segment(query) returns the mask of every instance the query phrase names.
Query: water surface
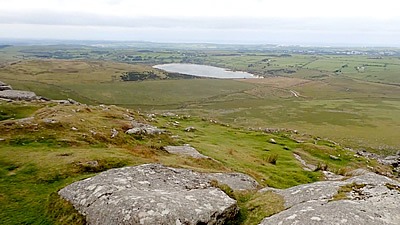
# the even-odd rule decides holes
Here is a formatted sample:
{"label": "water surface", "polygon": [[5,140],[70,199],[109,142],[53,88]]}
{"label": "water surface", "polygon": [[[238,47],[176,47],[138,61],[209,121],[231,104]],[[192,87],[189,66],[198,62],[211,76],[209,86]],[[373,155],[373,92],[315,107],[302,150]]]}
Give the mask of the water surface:
{"label": "water surface", "polygon": [[172,64],[163,64],[152,66],[155,68],[164,70],[168,72],[171,72],[191,75],[203,77],[231,79],[236,78],[236,79],[245,78],[258,78],[252,74],[246,72],[238,71],[231,71],[224,68],[215,67],[211,66],[194,64],[170,63]]}

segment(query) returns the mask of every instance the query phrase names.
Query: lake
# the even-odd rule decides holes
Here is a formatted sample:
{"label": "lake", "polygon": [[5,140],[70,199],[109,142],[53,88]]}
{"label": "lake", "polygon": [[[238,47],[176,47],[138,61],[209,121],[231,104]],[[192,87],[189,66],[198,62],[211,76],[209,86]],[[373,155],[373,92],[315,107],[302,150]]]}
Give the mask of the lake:
{"label": "lake", "polygon": [[237,78],[235,79],[248,78],[259,78],[252,74],[246,72],[238,71],[231,71],[224,68],[215,67],[211,66],[194,64],[170,63],[172,64],[163,64],[152,66],[155,68],[167,71],[167,72],[171,72],[192,75],[202,77],[219,78],[230,79]]}

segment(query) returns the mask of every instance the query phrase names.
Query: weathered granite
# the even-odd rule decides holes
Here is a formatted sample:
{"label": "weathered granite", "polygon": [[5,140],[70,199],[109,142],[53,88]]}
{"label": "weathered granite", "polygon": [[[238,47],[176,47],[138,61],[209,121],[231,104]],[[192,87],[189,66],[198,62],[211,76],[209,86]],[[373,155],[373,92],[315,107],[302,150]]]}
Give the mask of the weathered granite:
{"label": "weathered granite", "polygon": [[[286,210],[265,219],[259,224],[264,225],[287,225],[291,224],[302,225],[334,225],[338,224],[355,225],[365,224],[372,225],[391,225],[400,224],[400,208],[397,206],[400,201],[400,183],[387,177],[371,173],[367,173],[342,181],[325,181],[302,185],[283,190],[273,189],[269,188],[261,191],[273,191],[284,196]],[[354,184],[363,185],[352,189],[347,195],[347,200],[334,200],[334,196],[338,193],[340,187]]]}
{"label": "weathered granite", "polygon": [[241,173],[211,173],[206,175],[210,180],[214,180],[218,181],[218,183],[227,185],[228,186],[233,190],[241,190],[239,191],[248,190],[255,190],[260,187],[259,183],[248,175]]}
{"label": "weathered granite", "polygon": [[11,90],[3,90],[5,91],[0,91],[0,98],[3,98],[15,100],[23,100],[28,101],[40,99],[34,92],[27,91]]}
{"label": "weathered granite", "polygon": [[182,155],[195,158],[210,158],[200,153],[194,148],[189,145],[184,145],[182,146],[166,146],[165,145],[164,150],[171,154],[175,154]]}
{"label": "weathered granite", "polygon": [[127,130],[125,133],[130,134],[143,134],[154,135],[158,135],[166,132],[165,131],[165,130],[157,128],[157,127],[147,124],[142,123],[135,121],[131,121],[133,128]]}
{"label": "weathered granite", "polygon": [[108,170],[96,176],[72,184],[60,190],[59,194],[65,199],[71,202],[77,210],[85,216],[88,224],[194,224],[221,224],[234,217],[237,212],[236,202],[219,189],[211,186],[209,179],[202,174],[190,170],[170,168],[157,164],[146,164],[139,166]]}

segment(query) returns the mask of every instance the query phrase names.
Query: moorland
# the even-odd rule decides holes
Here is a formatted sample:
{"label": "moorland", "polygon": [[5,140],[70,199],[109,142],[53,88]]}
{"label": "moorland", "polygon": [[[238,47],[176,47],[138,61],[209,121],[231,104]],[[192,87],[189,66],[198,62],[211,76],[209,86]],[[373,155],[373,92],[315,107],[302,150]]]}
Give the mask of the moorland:
{"label": "moorland", "polygon": [[[395,154],[400,148],[398,129],[400,125],[400,50],[392,48],[317,48],[294,46],[249,46],[198,44],[113,43],[86,43],[70,45],[5,45],[0,47],[0,80],[11,85],[14,89],[29,90],[50,99],[73,99],[83,104],[62,105],[52,102],[0,102],[0,159],[0,221],[5,224],[68,224],[82,222],[82,218],[68,204],[57,197],[56,191],[69,184],[110,168],[156,162],[166,165],[210,172],[233,171],[249,174],[263,186],[285,188],[324,179],[322,169],[342,175],[353,169],[362,168],[385,174],[391,173],[391,168],[380,165],[374,160],[361,157],[355,153],[363,150],[384,155]],[[268,192],[264,194],[247,192],[234,194],[241,209],[239,224],[257,224],[262,218],[282,210],[282,200]],[[248,72],[265,78],[257,79],[212,79],[167,72],[151,67],[163,63],[189,63],[207,65]],[[169,154],[161,150],[164,145],[179,145],[188,143],[214,160],[187,158]],[[154,136],[125,134],[131,125],[127,117],[168,130],[168,135]],[[318,166],[314,171],[306,171],[292,153],[302,157],[306,162]],[[196,132],[185,132],[184,127],[195,126]],[[115,129],[120,134],[114,137],[109,133]],[[90,165],[94,160],[99,164],[95,168]]]}

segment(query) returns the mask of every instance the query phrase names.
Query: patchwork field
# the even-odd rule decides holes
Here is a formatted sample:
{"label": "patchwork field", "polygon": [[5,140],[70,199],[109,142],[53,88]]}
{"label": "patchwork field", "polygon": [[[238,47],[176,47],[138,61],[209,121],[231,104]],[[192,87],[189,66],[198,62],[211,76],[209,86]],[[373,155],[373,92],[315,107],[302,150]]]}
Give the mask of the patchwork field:
{"label": "patchwork field", "polygon": [[[12,48],[3,50],[1,57],[5,55],[14,55],[15,61],[6,63],[0,69],[0,79],[19,89],[31,90],[40,95],[56,99],[71,98],[81,102],[92,104],[111,104],[143,110],[189,112],[195,115],[211,117],[217,120],[245,127],[257,127],[290,128],[337,141],[352,148],[388,153],[397,151],[400,147],[397,131],[400,125],[400,73],[400,58],[392,56],[343,55],[267,54],[258,52],[241,53],[231,50],[190,50],[180,51],[166,50],[138,51],[131,49],[112,50],[108,49],[98,50],[79,48],[62,49],[63,56],[73,59],[55,59],[61,56],[55,47],[41,48],[27,47],[27,49]],[[144,73],[149,70],[162,78],[163,73],[150,67],[153,63],[183,62],[204,64],[251,72],[258,75],[265,75],[264,79],[225,80],[213,79],[193,79],[153,80],[133,82],[122,82],[121,75],[126,72]],[[48,58],[43,60],[36,57],[44,55]]]}

